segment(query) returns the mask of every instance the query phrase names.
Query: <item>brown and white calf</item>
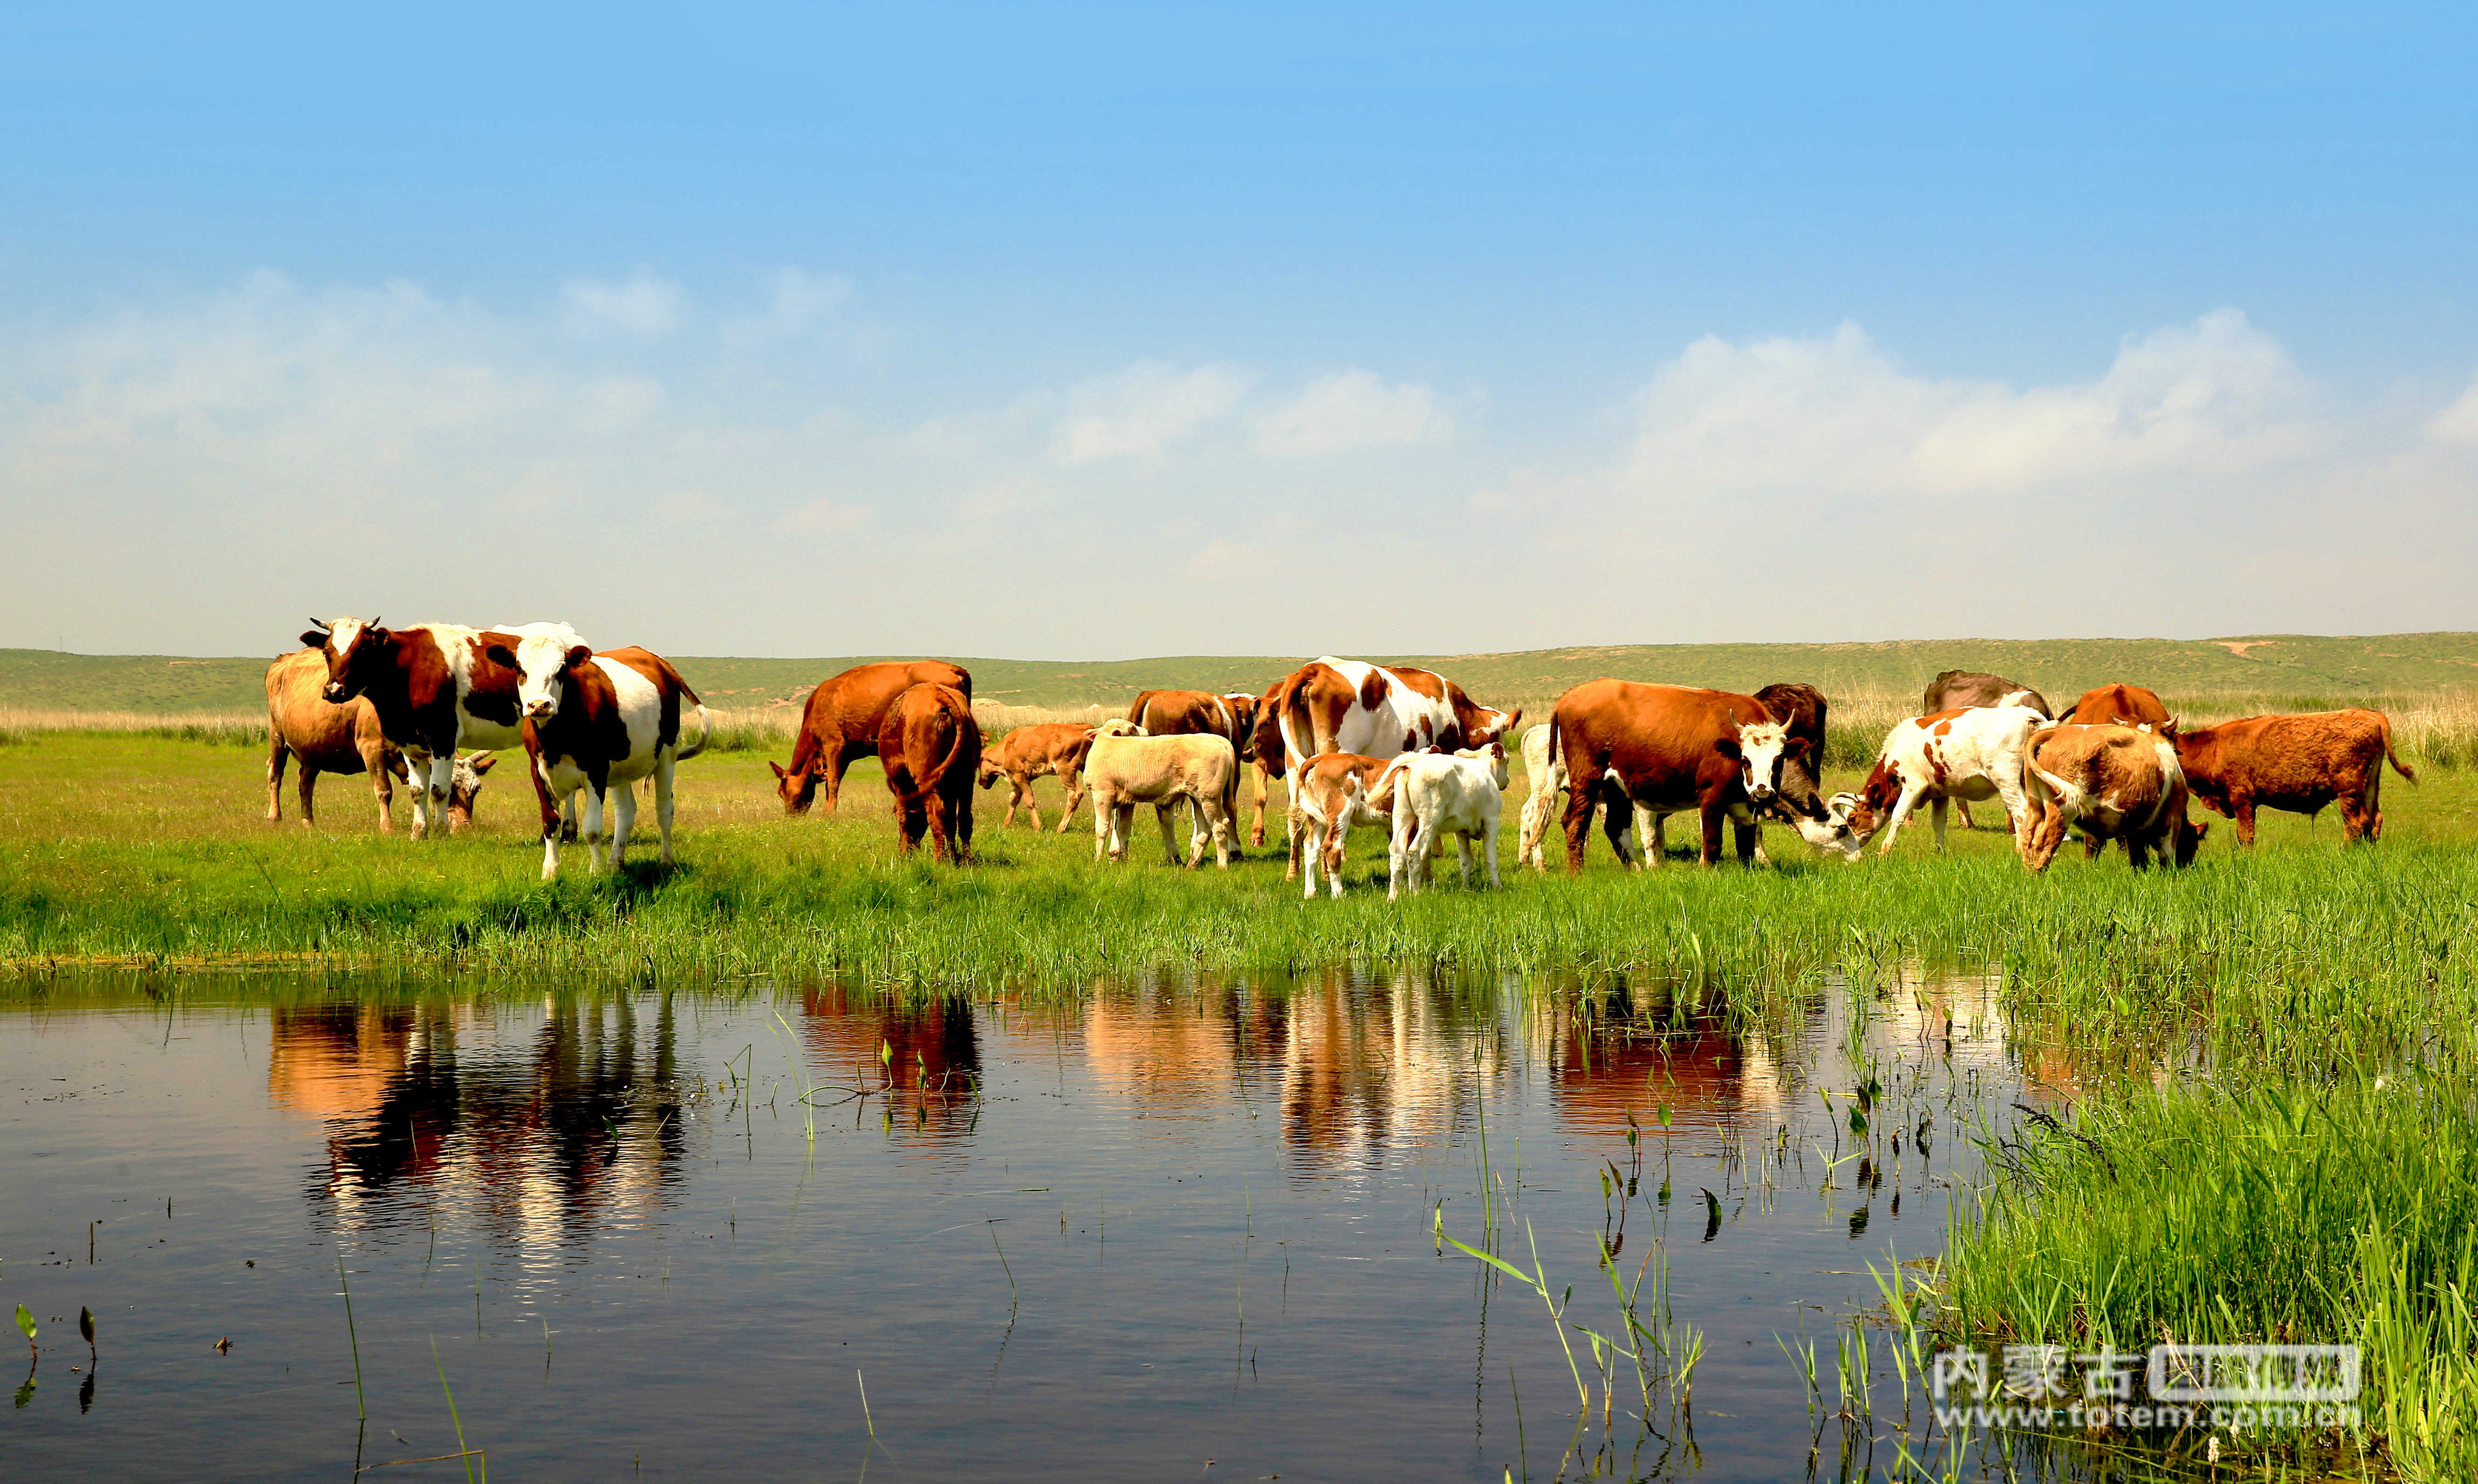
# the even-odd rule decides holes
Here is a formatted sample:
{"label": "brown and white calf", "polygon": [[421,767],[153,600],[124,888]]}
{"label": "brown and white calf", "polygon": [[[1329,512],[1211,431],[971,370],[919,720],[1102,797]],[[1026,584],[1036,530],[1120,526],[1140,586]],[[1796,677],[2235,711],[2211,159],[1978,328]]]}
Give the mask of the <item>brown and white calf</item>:
{"label": "brown and white calf", "polygon": [[[711,737],[711,721],[695,694],[667,661],[640,647],[624,647],[597,655],[582,644],[564,644],[556,636],[537,635],[508,645],[490,644],[492,662],[518,671],[523,742],[533,767],[544,828],[544,880],[556,876],[561,830],[560,802],[581,788],[588,791],[583,830],[591,870],[601,869],[604,801],[616,784],[617,827],[610,838],[610,863],[616,869],[622,862],[636,813],[635,782],[653,777],[663,865],[671,865],[674,766],[701,752]],[[698,730],[694,742],[683,743],[683,714],[694,709]]]}
{"label": "brown and white calf", "polygon": [[2146,726],[2064,724],[2043,727],[2032,736],[2026,753],[2025,778],[2035,822],[2023,832],[2023,863],[2036,873],[2051,862],[2068,827],[2080,828],[2096,851],[2110,839],[2123,841],[2134,868],[2145,868],[2153,855],[2181,867],[2190,863],[2208,827],[2190,822],[2187,814],[2187,787],[2173,742]]}
{"label": "brown and white calf", "polygon": [[1380,792],[1377,786],[1392,760],[1353,753],[1328,753],[1308,760],[1299,771],[1299,781],[1290,804],[1290,832],[1305,876],[1303,897],[1314,899],[1318,866],[1324,867],[1332,897],[1339,898],[1344,893],[1345,843],[1349,830],[1365,826],[1391,830],[1395,794],[1390,780]]}
{"label": "brown and white calf", "polygon": [[924,833],[931,839],[933,859],[942,863],[966,864],[970,859],[974,829],[972,789],[980,761],[980,734],[972,715],[970,699],[958,688],[922,683],[904,691],[887,710],[877,745],[898,823],[902,852],[913,853]]}
{"label": "brown and white calf", "polygon": [[[289,762],[297,763],[298,812],[305,827],[315,823],[315,782],[320,772],[370,775],[382,833],[392,832],[392,784],[409,776],[402,755],[384,737],[373,706],[361,697],[338,707],[322,698],[328,670],[319,650],[298,649],[274,661],[265,676],[269,735],[267,820],[280,821],[283,778]],[[479,751],[455,759],[446,816],[451,833],[469,824],[483,776],[496,764],[493,756]]]}
{"label": "brown and white calf", "polygon": [[1285,785],[1296,791],[1298,770],[1310,757],[1336,751],[1389,758],[1435,746],[1451,750],[1506,740],[1520,723],[1520,710],[1510,714],[1474,702],[1460,686],[1432,671],[1325,656],[1302,667],[1269,690],[1265,702],[1279,732]]}
{"label": "brown and white calf", "polygon": [[[392,631],[374,620],[340,616],[301,635],[301,643],[321,652],[329,675],[321,698],[340,706],[359,696],[369,700],[384,737],[402,752],[410,774],[415,815],[413,838],[426,838],[434,815],[444,816],[451,796],[459,749],[498,750],[521,744],[520,673],[492,657],[492,650],[510,650],[520,635],[445,624],[425,624]],[[582,647],[582,642],[565,623],[522,626],[541,638]]]}
{"label": "brown and white calf", "polygon": [[1596,805],[1609,804],[1605,828],[1621,860],[1632,865],[1630,842],[1631,806],[1640,805],[1656,815],[1694,811],[1701,817],[1704,865],[1718,863],[1724,820],[1732,826],[1738,859],[1752,865],[1757,845],[1757,816],[1779,795],[1784,758],[1804,756],[1809,745],[1752,696],[1702,689],[1600,679],[1572,688],[1560,697],[1553,713],[1550,757],[1565,768],[1570,784],[1564,825],[1569,871],[1580,873]]}
{"label": "brown and white calf", "polygon": [[[1956,669],[1940,672],[1925,689],[1920,715],[1966,707],[2010,704],[2029,705],[2045,716],[2055,716],[2047,700],[2036,691],[2010,679],[1986,672],[1974,672]],[[1964,829],[1978,829],[1966,800],[1954,800]]]}
{"label": "brown and white calf", "polygon": [[1055,829],[1062,834],[1070,828],[1073,814],[1085,794],[1080,769],[1095,729],[1083,723],[1044,723],[1017,727],[983,745],[977,767],[978,785],[987,790],[1002,776],[1010,782],[1011,795],[1001,827],[1012,827],[1019,804],[1027,810],[1036,832],[1043,828],[1032,783],[1038,776],[1058,776],[1067,792]]}
{"label": "brown and white calf", "polygon": [[2191,795],[2212,811],[2235,819],[2240,843],[2253,846],[2258,807],[2313,815],[2337,800],[2341,806],[2345,841],[2374,843],[2381,833],[2380,790],[2384,764],[2414,784],[2417,777],[2391,749],[2388,717],[2378,710],[2356,708],[2328,713],[2251,717],[2175,735],[2174,745]]}
{"label": "brown and white calf", "polygon": [[1192,869],[1201,863],[1208,828],[1219,868],[1226,868],[1235,844],[1238,767],[1236,753],[1226,738],[1194,735],[1153,738],[1123,719],[1113,718],[1099,725],[1088,751],[1083,774],[1094,811],[1097,859],[1125,860],[1134,806],[1149,803],[1155,807],[1166,856],[1174,867],[1179,864],[1171,822],[1173,813],[1182,802],[1193,807],[1199,823],[1185,866]]}
{"label": "brown and white calf", "polygon": [[821,781],[824,786],[826,810],[836,810],[843,777],[851,761],[876,754],[885,716],[897,698],[916,684],[948,685],[971,699],[972,678],[966,669],[946,661],[924,660],[909,662],[879,662],[853,667],[823,681],[809,693],[789,767],[769,763],[778,781],[778,793],[787,814],[803,814],[811,807]]}
{"label": "brown and white calf", "polygon": [[2018,850],[2027,846],[2028,800],[2024,782],[2025,753],[2032,732],[2048,723],[2046,717],[2029,706],[2016,704],[1947,710],[1898,722],[1889,732],[1868,778],[1859,792],[1860,807],[1849,822],[1860,838],[1883,832],[1879,854],[1889,852],[1911,810],[1923,799],[1930,802],[1936,848],[1944,849],[1948,803],[1956,798],[2003,800]]}

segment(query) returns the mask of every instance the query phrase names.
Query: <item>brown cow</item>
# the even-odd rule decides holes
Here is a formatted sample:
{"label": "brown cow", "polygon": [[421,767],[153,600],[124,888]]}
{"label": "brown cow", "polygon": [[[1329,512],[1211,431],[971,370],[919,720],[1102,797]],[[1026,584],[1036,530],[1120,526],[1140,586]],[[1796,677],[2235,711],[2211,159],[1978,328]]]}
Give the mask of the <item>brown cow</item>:
{"label": "brown cow", "polygon": [[[2046,700],[2039,692],[2015,681],[1990,673],[1953,669],[1941,672],[1926,687],[1920,715],[1977,706],[2026,705],[2046,717],[2055,716]],[[1957,796],[1954,800],[1964,829],[1979,829],[1970,812],[1969,801]]]}
{"label": "brown cow", "polygon": [[977,767],[978,785],[987,790],[1002,775],[1011,782],[1011,796],[1001,827],[1011,827],[1020,803],[1027,809],[1035,831],[1043,829],[1031,782],[1043,775],[1057,775],[1068,792],[1055,829],[1062,834],[1070,828],[1073,814],[1085,794],[1080,773],[1095,729],[1082,723],[1044,723],[1014,728],[993,742],[985,742]]}
{"label": "brown cow", "polygon": [[924,831],[931,839],[934,860],[961,865],[970,861],[973,830],[972,789],[980,759],[980,735],[972,716],[970,698],[957,687],[920,683],[901,692],[886,710],[876,747],[894,803],[904,853],[915,850]]}
{"label": "brown cow", "polygon": [[809,695],[789,767],[769,763],[778,780],[778,792],[787,814],[802,814],[811,807],[821,778],[824,781],[826,809],[832,813],[837,807],[842,778],[851,761],[876,754],[884,719],[895,699],[915,684],[950,686],[970,700],[973,681],[965,668],[943,661],[872,663],[854,667],[821,683]]}
{"label": "brown cow", "polygon": [[2085,725],[2112,724],[2126,726],[2147,725],[2162,731],[2172,728],[2174,720],[2155,692],[2142,687],[2114,683],[2086,692],[2064,717],[2058,718],[2061,722]]}
{"label": "brown cow", "polygon": [[[268,715],[268,821],[280,822],[282,783],[288,761],[299,763],[297,789],[301,820],[305,827],[315,824],[315,780],[319,773],[370,774],[382,833],[392,833],[392,783],[409,778],[401,753],[383,737],[375,708],[361,696],[340,706],[327,702],[321,693],[329,679],[323,651],[306,647],[275,660],[265,677]],[[469,824],[482,777],[497,761],[486,751],[456,759],[446,814],[451,833]]]}
{"label": "brown cow", "polygon": [[1571,782],[1564,824],[1570,873],[1581,871],[1586,839],[1596,804],[1610,802],[1606,826],[1613,847],[1626,860],[1625,833],[1631,822],[1631,809],[1615,807],[1619,795],[1662,815],[1695,809],[1702,818],[1704,865],[1718,862],[1723,819],[1732,822],[1739,860],[1752,864],[1756,842],[1756,813],[1775,799],[1784,759],[1805,754],[1808,746],[1753,696],[1691,688],[1600,679],[1575,687],[1559,698],[1552,717],[1551,759],[1563,761]]}
{"label": "brown cow", "polygon": [[2414,784],[2417,777],[2392,751],[2387,716],[2367,708],[2315,714],[2250,717],[2173,737],[2177,754],[2193,797],[2215,812],[2235,819],[2240,843],[2253,846],[2257,807],[2314,815],[2336,799],[2340,803],[2346,841],[2375,843],[2381,832],[2380,787],[2384,763]]}
{"label": "brown cow", "polygon": [[2025,786],[2031,801],[2032,823],[2019,846],[2025,865],[2035,872],[2043,871],[2061,844],[2068,825],[2080,828],[2091,843],[2094,857],[2109,839],[2122,840],[2135,869],[2147,868],[2151,854],[2181,867],[2190,863],[2209,826],[2192,823],[2187,817],[2187,788],[2170,739],[2147,728],[2066,723],[2034,732],[2026,750]]}

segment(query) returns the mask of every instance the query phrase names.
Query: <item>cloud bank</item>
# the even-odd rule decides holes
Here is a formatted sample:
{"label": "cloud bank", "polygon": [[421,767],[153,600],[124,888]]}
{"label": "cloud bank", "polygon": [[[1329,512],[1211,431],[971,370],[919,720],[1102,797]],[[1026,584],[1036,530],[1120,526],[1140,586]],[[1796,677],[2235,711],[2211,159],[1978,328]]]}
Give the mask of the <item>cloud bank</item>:
{"label": "cloud bank", "polygon": [[264,273],[214,294],[127,307],[0,340],[0,494],[19,560],[0,602],[0,643],[129,651],[272,652],[314,612],[567,616],[595,635],[690,653],[931,652],[1066,658],[1185,652],[1450,651],[1628,641],[2423,629],[2478,625],[2465,594],[2478,522],[2478,381],[2346,394],[2233,308],[2127,335],[2083,380],[2026,386],[1916,369],[1853,324],[1811,337],[1711,338],[1646,357],[1639,386],[1551,432],[1477,389],[1521,383],[1523,367],[1470,367],[1467,392],[1369,366],[1147,357],[944,403],[903,327],[874,322],[865,293],[836,275],[792,267],[695,289],[648,272],[561,282],[530,306],[484,306],[400,282],[317,287]]}

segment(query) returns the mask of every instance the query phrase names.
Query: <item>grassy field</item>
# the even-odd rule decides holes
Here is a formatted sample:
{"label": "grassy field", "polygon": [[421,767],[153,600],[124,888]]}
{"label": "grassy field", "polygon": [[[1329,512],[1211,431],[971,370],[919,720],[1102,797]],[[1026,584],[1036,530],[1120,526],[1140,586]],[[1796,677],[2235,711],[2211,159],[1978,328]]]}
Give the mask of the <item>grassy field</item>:
{"label": "grassy field", "polygon": [[[2442,633],[2372,637],[2238,636],[2220,640],[1903,641],[1868,643],[1626,645],[1513,653],[1378,657],[1438,668],[1488,704],[1536,707],[1575,684],[1602,676],[1752,691],[1774,681],[1804,680],[1833,695],[1882,695],[1906,703],[1944,668],[1986,669],[2022,680],[2059,701],[2103,682],[2133,681],[2170,695],[2266,698],[2263,709],[2297,709],[2291,698],[2332,702],[2478,691],[2478,633]],[[265,657],[87,656],[41,650],[0,649],[0,712],[135,713],[148,715],[244,715],[262,712],[265,665],[289,637],[278,635]],[[1048,662],[966,658],[979,698],[1009,705],[1057,709],[1122,707],[1144,688],[1259,691],[1308,656],[1293,657],[1170,657],[1112,662]],[[686,679],[717,709],[739,711],[789,705],[822,678],[867,658],[767,659],[674,656]]]}

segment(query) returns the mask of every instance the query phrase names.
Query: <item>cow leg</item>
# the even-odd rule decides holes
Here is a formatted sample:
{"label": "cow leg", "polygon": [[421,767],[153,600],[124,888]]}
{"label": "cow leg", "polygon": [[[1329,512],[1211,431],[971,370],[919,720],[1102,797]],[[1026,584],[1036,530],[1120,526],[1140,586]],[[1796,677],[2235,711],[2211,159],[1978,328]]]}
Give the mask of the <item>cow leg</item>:
{"label": "cow leg", "polygon": [[1518,850],[1518,865],[1530,864],[1536,869],[1545,870],[1545,857],[1542,849],[1554,791],[1534,786],[1528,793],[1519,815]]}
{"label": "cow leg", "polygon": [[383,740],[374,739],[367,744],[356,747],[370,777],[382,833],[392,833],[392,810],[393,788],[393,778],[390,767],[391,750]]}
{"label": "cow leg", "polygon": [[1171,817],[1176,807],[1176,801],[1154,804],[1167,863],[1173,867],[1180,866],[1180,862],[1175,843],[1175,832]]}
{"label": "cow leg", "polygon": [[1329,894],[1335,899],[1341,898],[1345,892],[1343,877],[1347,860],[1347,841],[1349,822],[1345,820],[1336,823],[1328,833],[1324,849]]}
{"label": "cow leg", "polygon": [[1286,813],[1286,881],[1299,878],[1302,868],[1302,833],[1308,826],[1309,817],[1305,815],[1297,801],[1298,795],[1294,790]]}
{"label": "cow leg", "polygon": [[1960,817],[1962,829],[1974,831],[1978,829],[1968,808],[1968,800],[1957,798],[1955,804]]}
{"label": "cow leg", "polygon": [[1200,863],[1208,837],[1210,817],[1203,798],[1192,796],[1190,802],[1191,822],[1190,864]]}
{"label": "cow leg", "polygon": [[616,870],[620,868],[627,844],[632,832],[637,806],[637,792],[633,783],[622,783],[616,791],[616,822],[608,852],[609,866]]}
{"label": "cow leg", "polygon": [[924,816],[924,821],[931,845],[933,861],[940,864],[954,864],[955,853],[950,821],[942,791],[933,790],[922,795],[920,802]]}
{"label": "cow leg", "polygon": [[1604,832],[1623,868],[1631,869],[1639,864],[1631,831],[1631,814],[1617,804],[1600,804],[1599,809]]}
{"label": "cow leg", "polygon": [[1113,807],[1110,844],[1110,856],[1113,861],[1125,863],[1128,858],[1131,850],[1132,824],[1136,804],[1124,798]]}
{"label": "cow leg", "polygon": [[315,789],[318,768],[306,759],[300,762],[296,784],[301,821],[306,828],[315,825]]}
{"label": "cow leg", "polygon": [[1759,842],[1759,828],[1751,817],[1742,820],[1732,815],[1731,820],[1733,847],[1738,860],[1743,867],[1755,864],[1760,856]]}
{"label": "cow leg", "polygon": [[[1218,797],[1209,806],[1208,820],[1212,833],[1217,869],[1227,870],[1231,856],[1238,851],[1238,821],[1232,813],[1225,809]],[[1232,790],[1232,796],[1236,797],[1236,791]]]}
{"label": "cow leg", "polygon": [[1504,888],[1498,861],[1501,820],[1499,816],[1492,814],[1484,817],[1481,840],[1481,853],[1486,868],[1490,887],[1494,890]]}
{"label": "cow leg", "polygon": [[1110,824],[1113,813],[1111,802],[1103,792],[1096,791],[1091,799],[1094,824],[1095,849],[1094,859],[1098,863],[1107,858]]}
{"label": "cow leg", "polygon": [[591,792],[585,801],[584,814],[584,840],[589,853],[589,875],[603,869],[604,846],[606,840],[604,812],[607,802],[607,785],[597,786],[590,784]]}
{"label": "cow leg", "polygon": [[1761,827],[1759,822],[1749,824],[1746,828],[1748,837],[1752,843],[1752,861],[1754,865],[1769,867],[1771,863],[1762,843]]}
{"label": "cow leg", "polygon": [[1924,791],[1916,787],[1906,784],[1904,791],[1887,816],[1882,829],[1884,839],[1877,851],[1880,856],[1890,853],[1902,825]]}
{"label": "cow leg", "polygon": [[579,802],[577,792],[572,791],[563,802],[561,813],[560,836],[563,843],[574,843],[580,839]]}
{"label": "cow leg", "polygon": [[675,864],[671,840],[674,810],[673,794],[676,759],[667,751],[658,761],[654,777],[657,817],[661,844],[660,863],[667,868]]}
{"label": "cow leg", "polygon": [[[1389,881],[1387,898],[1389,902],[1399,900],[1407,871],[1414,869],[1415,850],[1422,843],[1416,841],[1418,827],[1398,786],[1394,825],[1389,834]],[[1416,892],[1416,876],[1412,887]]]}
{"label": "cow leg", "polygon": [[2256,805],[2251,796],[2243,793],[2233,793],[2231,799],[2240,844],[2250,848],[2256,843]]}
{"label": "cow leg", "polygon": [[1260,762],[1252,760],[1249,766],[1253,775],[1253,819],[1250,841],[1251,846],[1261,848],[1265,843],[1265,819],[1270,789],[1270,770]]}
{"label": "cow leg", "polygon": [[1301,863],[1304,876],[1303,900],[1314,900],[1316,893],[1316,873],[1325,849],[1324,833],[1318,824],[1311,822],[1308,826],[1308,835],[1303,843]]}
{"label": "cow leg", "polygon": [[1067,795],[1056,830],[1062,834],[1067,831],[1073,812],[1077,808],[1085,793],[1079,770],[1075,770],[1059,775]]}
{"label": "cow leg", "polygon": [[1931,801],[1932,827],[1936,849],[1941,853],[1946,847],[1946,842],[1949,796],[1940,793]]}
{"label": "cow leg", "polygon": [[823,807],[829,813],[837,812],[841,785],[848,761],[847,744],[839,743],[822,751],[820,759],[819,767],[822,774]]}
{"label": "cow leg", "polygon": [[1568,870],[1570,874],[1580,874],[1583,866],[1585,847],[1593,819],[1596,790],[1576,785],[1570,769],[1570,786],[1568,801],[1562,824],[1566,846]]}
{"label": "cow leg", "polygon": [[290,751],[280,735],[270,725],[269,734],[269,751],[266,763],[267,795],[267,808],[266,817],[268,822],[280,822],[281,817],[280,801],[282,785]]}

